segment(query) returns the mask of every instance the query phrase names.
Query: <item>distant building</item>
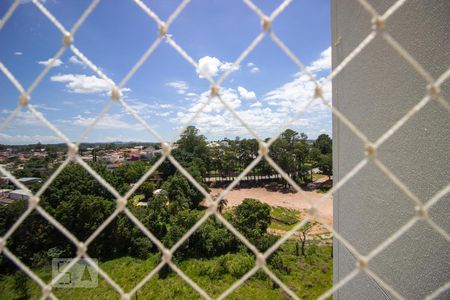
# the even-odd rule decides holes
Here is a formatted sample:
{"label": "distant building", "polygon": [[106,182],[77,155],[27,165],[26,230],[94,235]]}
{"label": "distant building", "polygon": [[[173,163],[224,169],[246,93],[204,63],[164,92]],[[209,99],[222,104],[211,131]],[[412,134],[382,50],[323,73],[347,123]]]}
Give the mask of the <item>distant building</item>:
{"label": "distant building", "polygon": [[18,181],[26,185],[30,185],[41,181],[41,179],[37,177],[25,177],[18,179]]}
{"label": "distant building", "polygon": [[216,147],[220,147],[221,145],[220,143],[212,141],[211,143],[210,141],[207,145],[207,147],[213,148]]}
{"label": "distant building", "polygon": [[13,200],[28,200],[29,198],[28,192],[24,190],[14,190],[9,193],[9,198]]}
{"label": "distant building", "polygon": [[159,189],[157,189],[153,191],[153,195],[155,195],[155,196],[160,194],[165,190]]}
{"label": "distant building", "polygon": [[8,177],[0,177],[0,184],[9,184],[10,181]]}
{"label": "distant building", "polygon": [[0,197],[5,197],[5,198],[9,197],[9,195],[12,190],[10,189],[0,189]]}

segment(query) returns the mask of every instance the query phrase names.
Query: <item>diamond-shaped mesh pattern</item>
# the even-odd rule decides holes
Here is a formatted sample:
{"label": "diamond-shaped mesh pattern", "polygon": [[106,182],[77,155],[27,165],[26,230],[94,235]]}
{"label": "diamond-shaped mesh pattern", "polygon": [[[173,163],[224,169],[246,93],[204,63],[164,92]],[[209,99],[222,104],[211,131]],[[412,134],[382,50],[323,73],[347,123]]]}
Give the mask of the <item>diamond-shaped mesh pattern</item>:
{"label": "diamond-shaped mesh pattern", "polygon": [[[450,191],[450,183],[427,201],[418,198],[377,156],[377,149],[430,101],[435,100],[449,113],[450,105],[443,97],[439,88],[450,75],[450,68],[435,80],[384,28],[386,20],[394,17],[396,11],[400,9],[407,0],[399,0],[381,15],[365,0],[356,0],[372,17],[372,31],[362,41],[331,73],[324,82],[319,82],[296,56],[280,39],[270,26],[292,1],[286,0],[268,16],[250,0],[242,0],[261,20],[261,31],[235,61],[233,66],[216,81],[207,74],[200,73],[211,84],[209,101],[204,103],[186,124],[182,126],[180,133],[184,131],[196,118],[213,98],[217,97],[226,108],[259,142],[259,154],[225,190],[214,200],[190,174],[175,159],[171,154],[172,142],[167,142],[145,121],[132,109],[122,97],[120,91],[160,44],[163,40],[170,45],[199,72],[197,64],[181,46],[177,44],[173,36],[168,34],[171,24],[190,2],[183,0],[166,21],[161,20],[154,11],[140,0],[133,0],[159,27],[159,35],[123,79],[117,84],[105,74],[78,49],[72,40],[79,28],[96,7],[101,0],[93,0],[70,30],[66,29],[40,1],[32,0],[34,4],[62,34],[62,45],[44,69],[26,90],[9,70],[0,62],[0,69],[19,91],[20,95],[17,108],[0,125],[0,132],[10,123],[22,108],[26,108],[68,145],[68,157],[35,194],[22,184],[10,173],[0,166],[0,171],[18,187],[26,191],[30,197],[28,208],[0,240],[0,250],[25,273],[42,288],[42,299],[48,298],[57,299],[52,292],[53,285],[82,257],[120,294],[122,299],[129,299],[163,267],[167,265],[204,298],[211,299],[207,292],[195,283],[172,262],[172,254],[213,214],[239,239],[256,255],[255,265],[252,269],[220,295],[218,299],[225,298],[259,270],[263,271],[290,296],[295,299],[299,299],[297,295],[274,274],[266,265],[266,259],[297,231],[313,218],[321,222],[316,209],[331,195],[343,186],[371,161],[410,199],[416,210],[416,215],[388,238],[381,243],[366,256],[361,255],[341,234],[323,222],[324,226],[333,233],[333,236],[353,254],[357,261],[356,268],[318,298],[326,299],[363,271],[382,287],[398,299],[405,298],[386,282],[381,279],[368,265],[370,261],[409,230],[419,220],[425,221],[449,243],[450,235],[434,221],[426,212]],[[303,193],[302,189],[269,156],[269,147],[278,137],[281,131],[265,143],[256,133],[221,96],[220,86],[233,70],[256,48],[266,35],[311,79],[315,86],[314,96],[308,102],[283,128],[287,128],[291,124],[315,101],[320,101],[330,109],[336,118],[348,127],[365,145],[365,157],[318,201],[313,202],[304,194],[310,205],[306,218],[285,234],[263,254],[226,220],[217,210],[218,202],[246,176],[263,158],[299,193]],[[348,119],[323,97],[322,86],[330,82],[366,48],[370,45],[376,36],[381,36],[423,79],[428,91],[424,97],[376,141],[371,141]],[[132,188],[123,196],[81,159],[78,153],[78,146],[115,103],[119,104],[162,144],[163,155]],[[111,100],[88,127],[77,142],[73,143],[41,114],[29,101],[33,92],[58,58],[69,49],[98,76],[111,84]],[[209,208],[200,220],[170,249],[166,248],[126,207],[128,199],[139,187],[167,158],[208,200]],[[52,216],[39,205],[40,197],[70,161],[78,163],[85,169],[116,198],[117,208],[95,231],[86,241],[80,241]],[[161,250],[162,261],[130,291],[125,291],[87,255],[87,249],[93,241],[121,211]],[[77,247],[77,254],[74,260],[56,277],[46,284],[13,254],[7,247],[8,239],[34,209],[69,239]],[[22,1],[15,0],[0,21],[0,31]],[[428,299],[435,298],[450,288],[450,281],[426,297]]]}

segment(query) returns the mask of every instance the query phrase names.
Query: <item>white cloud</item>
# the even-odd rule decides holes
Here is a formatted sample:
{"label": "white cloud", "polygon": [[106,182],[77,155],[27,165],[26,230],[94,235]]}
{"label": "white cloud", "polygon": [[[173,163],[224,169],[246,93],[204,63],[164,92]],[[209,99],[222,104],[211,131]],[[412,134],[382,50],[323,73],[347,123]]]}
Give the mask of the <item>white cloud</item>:
{"label": "white cloud", "polygon": [[[94,75],[90,76],[82,74],[59,74],[54,76],[49,79],[54,82],[59,82],[66,83],[65,87],[71,92],[76,93],[84,94],[99,93],[109,93],[112,87],[112,86],[108,81],[98,77]],[[122,93],[131,90],[127,88],[123,88],[121,91]]]}
{"label": "white cloud", "polygon": [[225,72],[231,69],[233,71],[235,71],[239,69],[239,66],[234,67],[232,62],[222,62],[222,63],[219,68],[221,70],[219,71]]}
{"label": "white cloud", "polygon": [[258,101],[250,105],[250,107],[261,107],[264,105],[260,102]]}
{"label": "white cloud", "polygon": [[220,73],[225,72],[231,69],[235,71],[239,69],[239,66],[233,68],[233,64],[234,63],[221,61],[217,58],[216,57],[204,56],[198,61],[198,67],[197,74],[198,72],[200,78],[203,78],[202,74],[206,75],[210,77],[214,77],[218,75]]}
{"label": "white cloud", "polygon": [[80,60],[77,56],[72,56],[69,58],[69,62],[71,62],[73,64],[83,66],[81,67],[86,68],[86,66],[84,62]]}
{"label": "white cloud", "polygon": [[45,104],[35,104],[37,105],[33,105],[33,107],[39,110],[54,111],[59,111],[62,109],[58,108],[49,106]]}
{"label": "white cloud", "polygon": [[256,97],[256,95],[253,91],[249,91],[243,87],[239,86],[238,86],[237,90],[238,90],[240,97],[246,100],[253,99],[257,98]]}
{"label": "white cloud", "polygon": [[101,140],[96,140],[97,143],[99,141],[102,142],[143,142],[141,143],[149,142],[149,140],[144,139],[140,137],[133,138],[128,135],[118,135],[114,136],[109,136],[101,138]]}
{"label": "white cloud", "polygon": [[257,73],[261,70],[252,62],[249,62],[247,65],[248,69],[249,67],[249,72],[255,74],[253,73]]}
{"label": "white cloud", "polygon": [[[262,100],[273,107],[277,107],[279,111],[291,112],[292,113],[303,109],[311,100],[314,94],[315,85],[306,74],[300,72],[295,75],[294,79],[275,89],[265,94]],[[325,77],[319,77],[322,71],[330,70],[331,66],[331,48],[328,48],[321,53],[319,58],[311,63],[307,68],[316,78],[319,83],[323,83],[322,87],[324,96],[325,99],[331,102],[331,82],[325,82]],[[329,112],[328,108],[320,101],[316,100],[308,107],[308,111],[316,113],[325,111]]]}
{"label": "white cloud", "polygon": [[[59,59],[60,58],[56,59],[53,63],[52,67],[57,67],[62,65],[64,63]],[[46,66],[50,64],[50,62],[54,59],[50,58],[48,60],[40,61],[36,62],[39,64]]]}
{"label": "white cloud", "polygon": [[[130,124],[124,120],[124,114],[105,114],[95,126],[94,128],[99,129],[118,129],[137,130],[141,130],[144,128],[139,124]],[[95,119],[94,117],[86,117],[80,115],[73,117],[72,125],[84,126],[90,126]]]}
{"label": "white cloud", "polygon": [[[36,126],[42,125],[41,121],[30,111],[28,110],[23,110],[25,111],[20,111],[12,120],[9,124],[8,127],[17,128],[17,127],[21,127],[29,125]],[[42,113],[38,112],[36,113],[40,114],[42,117]]]}
{"label": "white cloud", "polygon": [[13,55],[19,56],[23,55],[23,52],[17,51],[13,53],[15,54]]}
{"label": "white cloud", "polygon": [[164,117],[168,116],[173,113],[174,105],[167,103],[160,103],[153,101],[150,103],[134,99],[127,99],[127,104],[141,117],[145,119],[151,119],[153,116]]}
{"label": "white cloud", "polygon": [[[32,0],[21,0],[21,2],[20,0],[21,4],[26,4],[32,2]],[[46,3],[47,0],[40,0],[40,2],[45,3]]]}
{"label": "white cloud", "polygon": [[322,52],[319,59],[315,61],[307,68],[310,72],[315,73],[322,71],[329,70],[331,69],[331,47],[328,47],[327,49]]}
{"label": "white cloud", "polygon": [[249,72],[253,74],[257,73],[261,70],[257,67],[252,67],[254,68],[251,68]]}
{"label": "white cloud", "polygon": [[39,142],[40,142],[44,144],[51,143],[60,143],[63,141],[55,136],[47,135],[11,135],[3,133],[0,133],[0,144],[35,144]]}
{"label": "white cloud", "polygon": [[189,89],[189,85],[184,81],[172,81],[166,83],[166,86],[168,86],[175,89],[176,90],[178,94],[185,94],[188,89]]}

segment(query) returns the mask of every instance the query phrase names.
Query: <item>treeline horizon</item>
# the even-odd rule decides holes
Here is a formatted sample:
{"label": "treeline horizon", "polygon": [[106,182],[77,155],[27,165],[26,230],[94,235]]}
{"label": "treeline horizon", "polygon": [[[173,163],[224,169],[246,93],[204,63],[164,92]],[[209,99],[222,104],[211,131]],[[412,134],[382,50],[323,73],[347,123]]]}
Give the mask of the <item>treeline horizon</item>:
{"label": "treeline horizon", "polygon": [[[122,141],[118,140],[116,141],[109,142],[105,141],[105,142],[100,141],[84,142],[80,143],[80,148],[86,146],[99,145],[97,146],[106,145],[134,146],[144,145],[142,146],[160,146],[162,143],[155,141]],[[67,147],[67,144],[63,142],[57,143],[43,143],[39,141],[35,143],[16,144],[6,143],[0,143],[0,150],[11,147],[23,147],[27,148],[32,149],[38,145],[43,146],[43,147],[48,146]],[[211,138],[206,138],[206,142],[217,142],[233,140],[252,139],[248,137],[234,136],[236,137]],[[309,138],[307,141],[312,144],[316,139]],[[266,138],[264,140],[266,141],[270,138]],[[72,141],[72,143],[76,143],[76,141]],[[318,137],[322,135],[321,133]]]}

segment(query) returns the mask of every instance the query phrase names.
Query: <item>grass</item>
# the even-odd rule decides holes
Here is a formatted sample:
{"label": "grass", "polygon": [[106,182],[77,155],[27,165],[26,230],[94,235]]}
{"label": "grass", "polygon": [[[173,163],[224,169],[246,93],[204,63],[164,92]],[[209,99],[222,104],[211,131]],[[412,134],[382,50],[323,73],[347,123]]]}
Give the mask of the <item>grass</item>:
{"label": "grass", "polygon": [[141,200],[145,199],[145,195],[141,194],[137,194],[139,195],[134,195],[130,200],[131,203],[133,203],[133,205],[137,205],[137,202],[138,204]]}
{"label": "grass", "polygon": [[[332,262],[330,246],[308,245],[306,249],[307,257],[295,256],[295,245],[294,241],[288,241],[271,261],[269,267],[278,277],[302,299],[311,299],[316,298],[332,286]],[[214,298],[218,296],[254,266],[255,257],[247,253],[238,253],[225,255],[208,259],[187,259],[176,263],[179,268],[210,295]],[[153,254],[145,260],[129,257],[124,257],[100,263],[102,269],[127,292],[129,291],[160,262],[160,254]],[[138,291],[138,299],[202,299],[197,293],[175,273],[169,271],[159,273]],[[286,293],[274,284],[265,273],[260,270],[226,299],[288,299]],[[41,290],[35,283],[18,272],[14,275],[0,277],[0,292],[2,299],[39,299]],[[90,299],[96,297],[103,299],[118,299],[119,295],[108,283],[99,276],[99,283],[97,288],[56,288],[52,290],[59,299]],[[34,270],[45,282],[49,282],[51,278],[51,271],[49,267]]]}
{"label": "grass", "polygon": [[286,208],[280,207],[274,207],[271,211],[272,222],[269,228],[287,231],[293,228],[300,220],[300,214],[297,210],[293,209]]}

